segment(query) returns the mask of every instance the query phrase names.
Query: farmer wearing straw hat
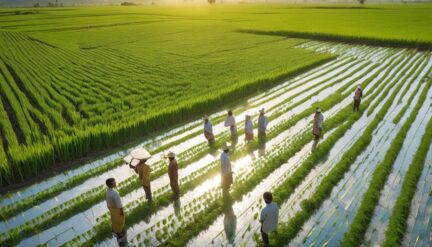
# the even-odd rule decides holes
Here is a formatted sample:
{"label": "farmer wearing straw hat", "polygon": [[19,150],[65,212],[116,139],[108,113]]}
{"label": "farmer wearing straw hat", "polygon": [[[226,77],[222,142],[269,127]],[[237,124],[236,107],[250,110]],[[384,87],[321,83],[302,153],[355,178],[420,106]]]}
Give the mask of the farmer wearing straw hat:
{"label": "farmer wearing straw hat", "polygon": [[263,107],[259,112],[258,125],[258,136],[259,138],[263,138],[266,137],[266,131],[268,123],[268,119],[266,115],[265,117],[265,111]]}
{"label": "farmer wearing straw hat", "polygon": [[225,127],[230,127],[231,136],[234,137],[238,136],[237,135],[237,130],[235,117],[233,115],[232,110],[229,110],[227,114],[228,115],[224,123]]}
{"label": "farmer wearing straw hat", "polygon": [[221,164],[221,186],[223,190],[224,193],[228,193],[228,191],[230,187],[233,182],[232,169],[231,162],[228,154],[229,152],[230,146],[228,146],[225,142],[222,146],[223,153],[222,151],[220,158]]}
{"label": "farmer wearing straw hat", "polygon": [[125,235],[125,232],[123,231],[125,223],[125,217],[120,197],[118,193],[114,188],[116,187],[116,182],[114,178],[109,178],[106,180],[106,184],[108,188],[108,189],[106,193],[106,200],[107,206],[110,212],[112,225],[112,230],[116,235],[118,242],[121,242]]}
{"label": "farmer wearing straw hat", "polygon": [[247,114],[246,113],[245,120],[245,139],[248,143],[249,142],[253,140],[253,124],[251,120],[251,116]]}
{"label": "farmer wearing straw hat", "polygon": [[360,103],[361,103],[362,93],[362,89],[360,85],[359,85],[354,94],[354,103],[353,110],[354,112],[359,111]]}
{"label": "farmer wearing straw hat", "polygon": [[312,132],[314,136],[314,141],[312,147],[312,151],[314,151],[316,147],[321,135],[324,118],[319,108],[316,108],[313,125],[313,130]]}
{"label": "farmer wearing straw hat", "polygon": [[178,182],[178,165],[175,157],[175,153],[171,152],[169,152],[167,156],[168,160],[169,158],[168,174],[170,181],[170,185],[174,195],[174,199],[178,199],[180,194]]}
{"label": "farmer wearing straw hat", "polygon": [[208,141],[209,145],[212,145],[215,141],[215,137],[214,139],[212,124],[209,119],[207,115],[205,115],[204,118],[204,135],[205,137]]}
{"label": "farmer wearing straw hat", "polygon": [[[146,162],[151,156],[149,152],[143,148],[139,148],[132,151],[130,156],[131,156],[130,162],[129,163],[129,167],[135,171],[138,175],[146,195],[146,199],[150,202],[152,202],[152,196],[150,184],[150,174],[151,170],[150,168],[146,163]],[[138,163],[135,165],[133,164]]]}

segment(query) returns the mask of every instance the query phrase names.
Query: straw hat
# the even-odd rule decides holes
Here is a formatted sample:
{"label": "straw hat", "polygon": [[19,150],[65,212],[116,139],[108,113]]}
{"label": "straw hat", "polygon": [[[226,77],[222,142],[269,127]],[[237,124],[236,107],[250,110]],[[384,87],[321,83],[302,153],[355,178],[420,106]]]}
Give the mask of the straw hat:
{"label": "straw hat", "polygon": [[166,156],[168,158],[175,158],[175,153],[170,151]]}
{"label": "straw hat", "polygon": [[150,158],[151,157],[150,153],[145,149],[143,148],[140,148],[133,150],[131,153],[132,158],[139,160],[146,160]]}
{"label": "straw hat", "polygon": [[203,120],[208,120],[208,115],[204,115]]}
{"label": "straw hat", "polygon": [[222,150],[226,151],[224,150],[229,150],[231,148],[227,143],[223,143],[222,148]]}
{"label": "straw hat", "polygon": [[128,164],[130,164],[134,166],[138,165],[138,164],[140,161],[136,159],[133,158],[131,154],[128,155],[122,159]]}
{"label": "straw hat", "polygon": [[258,112],[261,113],[265,113],[265,109],[263,108]]}
{"label": "straw hat", "polygon": [[321,109],[319,108],[317,108],[316,111],[317,113],[321,113]]}

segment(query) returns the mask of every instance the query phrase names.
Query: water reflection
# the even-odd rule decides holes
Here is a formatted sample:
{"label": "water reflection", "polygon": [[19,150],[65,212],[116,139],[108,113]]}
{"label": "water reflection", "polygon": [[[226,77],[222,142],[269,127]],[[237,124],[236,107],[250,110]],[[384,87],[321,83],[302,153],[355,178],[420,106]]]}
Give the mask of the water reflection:
{"label": "water reflection", "polygon": [[231,136],[231,146],[234,150],[235,148],[235,147],[238,143],[238,135],[236,134],[232,135]]}
{"label": "water reflection", "polygon": [[179,198],[175,200],[174,199],[173,207],[174,209],[174,213],[177,217],[180,216],[181,210],[181,203]]}
{"label": "water reflection", "polygon": [[265,155],[266,145],[266,136],[262,136],[264,137],[260,137],[258,141],[258,157],[261,157]]}
{"label": "water reflection", "polygon": [[234,213],[234,211],[232,207],[234,202],[234,200],[229,195],[225,195],[223,199],[224,206],[223,204],[224,219],[223,221],[225,234],[228,242],[228,246],[234,246],[235,235],[236,231],[237,221],[237,217]]}

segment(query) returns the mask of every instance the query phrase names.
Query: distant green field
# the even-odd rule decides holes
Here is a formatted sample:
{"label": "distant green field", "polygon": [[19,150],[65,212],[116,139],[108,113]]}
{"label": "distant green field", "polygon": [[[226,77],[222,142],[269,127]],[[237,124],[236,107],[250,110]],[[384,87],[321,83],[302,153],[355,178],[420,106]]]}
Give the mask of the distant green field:
{"label": "distant green field", "polygon": [[257,91],[261,87],[270,85],[291,74],[312,66],[331,58],[331,56],[294,48],[305,40],[238,32],[238,30],[287,31],[320,33],[382,39],[432,42],[431,17],[432,5],[372,5],[368,8],[360,8],[356,5],[298,5],[248,5],[181,7],[95,7],[49,9],[0,9],[0,126],[1,130],[0,139],[1,184],[7,184],[36,174],[58,162],[72,160],[86,155],[91,151],[104,149],[127,142],[161,128],[204,114],[222,104]]}

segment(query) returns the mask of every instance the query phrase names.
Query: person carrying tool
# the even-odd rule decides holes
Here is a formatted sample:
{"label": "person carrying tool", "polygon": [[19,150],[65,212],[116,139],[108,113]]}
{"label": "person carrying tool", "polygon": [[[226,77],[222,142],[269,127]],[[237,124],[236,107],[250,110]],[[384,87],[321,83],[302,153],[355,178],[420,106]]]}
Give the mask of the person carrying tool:
{"label": "person carrying tool", "polygon": [[151,168],[146,163],[146,162],[151,156],[149,152],[143,148],[138,148],[140,149],[136,149],[131,152],[130,156],[126,157],[125,160],[129,160],[128,164],[130,168],[134,170],[139,176],[140,181],[142,185],[146,195],[146,199],[150,202],[152,202],[152,196],[150,182],[150,176]]}
{"label": "person carrying tool", "polygon": [[354,112],[359,111],[360,103],[361,103],[361,99],[363,95],[361,86],[359,85],[354,94],[354,103],[353,110]]}

